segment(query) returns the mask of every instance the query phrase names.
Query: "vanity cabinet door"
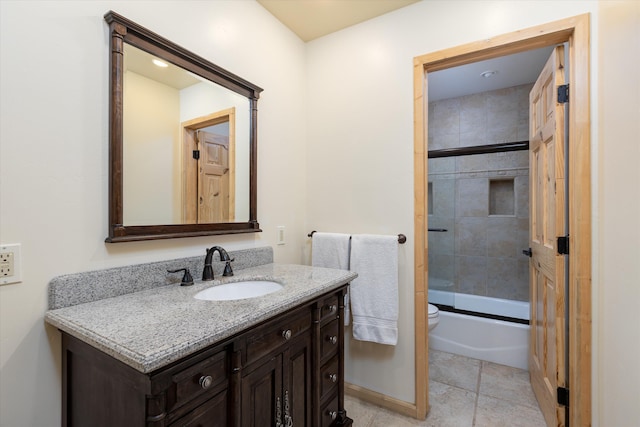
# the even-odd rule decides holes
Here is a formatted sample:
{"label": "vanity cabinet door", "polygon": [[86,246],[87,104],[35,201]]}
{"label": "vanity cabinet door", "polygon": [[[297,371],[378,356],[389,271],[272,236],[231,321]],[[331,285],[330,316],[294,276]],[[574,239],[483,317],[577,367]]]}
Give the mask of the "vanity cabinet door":
{"label": "vanity cabinet door", "polygon": [[249,372],[244,374],[241,381],[241,409],[240,414],[242,427],[252,427],[275,426],[282,420],[283,403],[281,394],[282,388],[282,354],[275,356],[254,364],[256,367]]}
{"label": "vanity cabinet door", "polygon": [[292,340],[289,345],[283,348],[281,353],[261,360],[254,363],[248,368],[249,372],[244,374],[241,381],[241,407],[240,414],[242,427],[283,426],[311,426],[311,352],[312,348],[310,334],[306,333]]}
{"label": "vanity cabinet door", "polygon": [[293,342],[288,350],[284,352],[283,386],[284,384],[283,397],[284,406],[283,411],[283,421],[289,415],[293,426],[311,426],[312,412],[312,357],[311,359],[312,349],[310,333],[298,338]]}

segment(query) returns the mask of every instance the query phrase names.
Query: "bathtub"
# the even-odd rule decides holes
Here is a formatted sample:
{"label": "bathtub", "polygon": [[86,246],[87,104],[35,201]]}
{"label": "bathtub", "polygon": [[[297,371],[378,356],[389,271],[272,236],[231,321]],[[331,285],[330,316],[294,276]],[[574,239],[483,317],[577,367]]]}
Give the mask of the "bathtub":
{"label": "bathtub", "polygon": [[[529,325],[485,318],[471,315],[448,312],[441,310],[439,314],[439,325],[429,333],[429,348],[514,367],[527,370],[528,366],[529,340]],[[528,303],[429,290],[429,302],[450,305],[462,310],[476,311],[517,318],[529,318]],[[479,309],[478,304],[484,304],[489,310]],[[432,298],[432,292],[436,292],[435,298]]]}
{"label": "bathtub", "polygon": [[[530,319],[529,302],[508,300],[504,299],[449,292],[430,288],[428,292],[429,303],[446,305],[461,310],[483,313],[526,320]],[[430,286],[433,279],[429,279]]]}

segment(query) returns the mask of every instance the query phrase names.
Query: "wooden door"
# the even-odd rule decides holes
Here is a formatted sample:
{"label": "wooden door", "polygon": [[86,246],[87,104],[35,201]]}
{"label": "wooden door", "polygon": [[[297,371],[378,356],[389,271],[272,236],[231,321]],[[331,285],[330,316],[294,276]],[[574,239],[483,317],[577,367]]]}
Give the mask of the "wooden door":
{"label": "wooden door", "polygon": [[200,152],[198,186],[198,223],[207,223],[230,222],[229,213],[229,137],[200,130],[196,133]]}
{"label": "wooden door", "polygon": [[566,380],[565,363],[565,255],[558,255],[557,238],[565,235],[565,186],[564,105],[557,102],[557,87],[564,84],[564,48],[558,45],[551,55],[530,93],[530,242],[532,253],[530,264],[530,285],[531,319],[529,369],[532,387],[548,426],[565,426],[565,408],[557,404],[557,387],[565,387]]}

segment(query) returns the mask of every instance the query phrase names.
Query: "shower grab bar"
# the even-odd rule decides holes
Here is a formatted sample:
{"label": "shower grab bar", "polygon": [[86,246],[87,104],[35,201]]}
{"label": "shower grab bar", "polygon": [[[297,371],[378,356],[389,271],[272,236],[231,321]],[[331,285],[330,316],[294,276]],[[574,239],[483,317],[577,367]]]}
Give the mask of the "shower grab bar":
{"label": "shower grab bar", "polygon": [[431,232],[447,232],[448,230],[449,229],[441,228],[428,228],[428,231]]}
{"label": "shower grab bar", "polygon": [[[399,244],[403,244],[405,243],[407,239],[405,235],[403,234],[398,234],[398,242]],[[311,238],[312,238],[314,233],[316,233],[316,230],[312,230],[307,236]]]}

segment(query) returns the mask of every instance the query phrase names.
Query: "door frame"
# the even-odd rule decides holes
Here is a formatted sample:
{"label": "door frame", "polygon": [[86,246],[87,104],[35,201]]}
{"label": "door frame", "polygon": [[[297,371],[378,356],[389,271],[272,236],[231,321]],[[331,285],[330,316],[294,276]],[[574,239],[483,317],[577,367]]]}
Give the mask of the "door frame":
{"label": "door frame", "polygon": [[583,14],[420,56],[414,57],[414,237],[415,363],[416,381],[415,394],[415,417],[424,420],[429,409],[428,378],[428,326],[427,322],[428,284],[427,195],[428,113],[427,73],[552,45],[568,42],[570,68],[569,83],[571,90],[569,119],[569,172],[568,181],[570,246],[569,261],[569,369],[568,373],[570,425],[590,425],[591,420],[591,190],[590,99],[590,14]]}

